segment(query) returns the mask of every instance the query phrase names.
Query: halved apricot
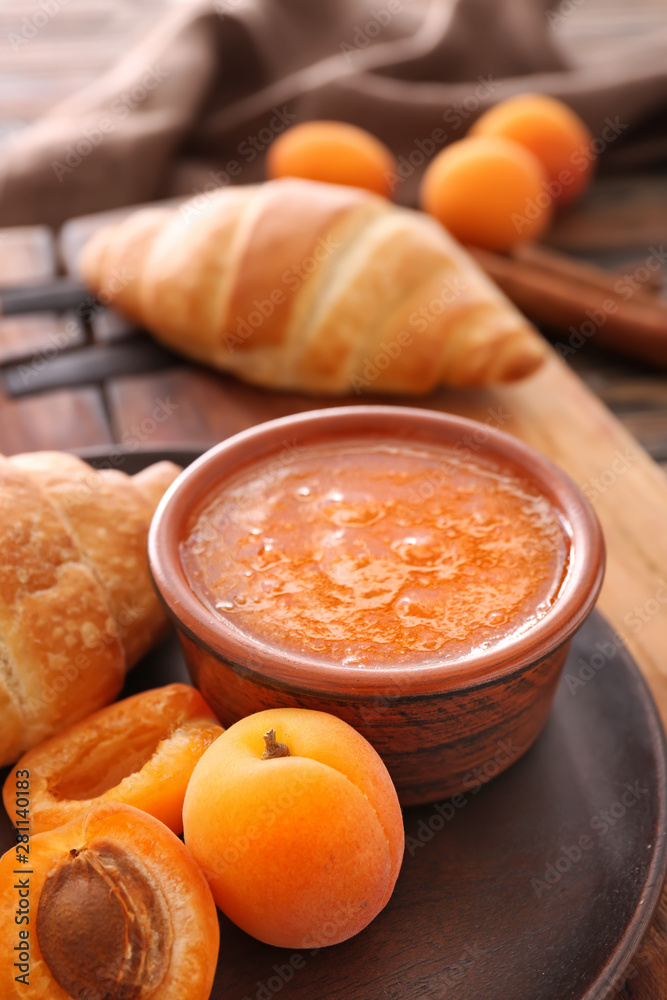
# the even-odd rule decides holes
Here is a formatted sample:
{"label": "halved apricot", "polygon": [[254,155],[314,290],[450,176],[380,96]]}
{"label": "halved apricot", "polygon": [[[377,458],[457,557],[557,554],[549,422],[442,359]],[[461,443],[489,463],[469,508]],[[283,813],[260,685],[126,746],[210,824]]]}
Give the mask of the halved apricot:
{"label": "halved apricot", "polygon": [[26,753],[12,769],[3,789],[5,807],[12,819],[15,807],[16,771],[29,772],[31,833],[38,833],[62,824],[83,813],[96,803],[114,801],[132,805],[156,817],[176,833],[182,832],[182,806],[186,788],[195,765],[206,749],[223,731],[212,711],[197,691],[186,684],[172,684],[135,695],[105,708],[66,729]]}
{"label": "halved apricot", "polygon": [[183,843],[158,820],[130,806],[106,802],[59,828],[32,837],[27,845],[8,851],[0,861],[0,996],[5,1000],[28,997],[32,1000],[89,1000],[208,1000],[217,963],[219,932],[215,903],[200,869]]}
{"label": "halved apricot", "polygon": [[398,797],[384,763],[370,744],[348,724],[327,713],[286,707],[257,713],[235,723],[204,753],[193,773],[184,802],[184,840],[205,872],[218,907],[242,929],[265,943],[288,948],[315,948],[343,941],[363,929],[385,907],[393,890],[403,857],[404,834]]}

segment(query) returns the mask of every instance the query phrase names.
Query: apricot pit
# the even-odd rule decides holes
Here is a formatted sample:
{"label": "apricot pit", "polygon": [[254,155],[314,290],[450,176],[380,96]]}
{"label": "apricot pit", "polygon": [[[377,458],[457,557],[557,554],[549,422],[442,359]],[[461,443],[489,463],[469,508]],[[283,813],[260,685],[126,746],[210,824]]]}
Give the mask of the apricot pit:
{"label": "apricot pit", "polygon": [[151,885],[140,865],[125,851],[112,842],[102,841],[93,846],[79,850],[74,849],[46,877],[39,902],[36,931],[41,952],[57,983],[72,997],[92,995],[101,990],[113,996],[143,1000],[153,994],[164,978],[171,954],[173,932],[164,896],[158,886]]}
{"label": "apricot pit", "polygon": [[[37,1000],[208,1000],[217,963],[219,932],[215,905],[203,874],[185,846],[169,829],[153,817],[128,805],[106,802],[60,827],[30,838],[29,866],[17,870],[17,854],[13,848],[0,859],[0,997],[11,1000],[28,995]],[[20,927],[15,923],[18,885],[26,883],[28,921]],[[29,955],[27,981],[16,981],[16,944]]]}

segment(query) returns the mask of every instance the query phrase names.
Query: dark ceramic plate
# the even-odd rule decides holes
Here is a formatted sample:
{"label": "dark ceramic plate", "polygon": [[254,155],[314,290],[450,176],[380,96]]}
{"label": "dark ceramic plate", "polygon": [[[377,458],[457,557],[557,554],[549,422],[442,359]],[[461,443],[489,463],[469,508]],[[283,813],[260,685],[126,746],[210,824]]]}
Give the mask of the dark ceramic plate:
{"label": "dark ceramic plate", "polygon": [[[612,630],[596,612],[575,637],[547,726],[534,746],[506,772],[490,782],[497,764],[492,758],[479,775],[471,775],[469,791],[449,802],[404,810],[407,846],[402,870],[390,904],[366,930],[348,942],[315,953],[271,948],[251,939],[222,916],[220,962],[211,998],[217,1000],[362,1000],[446,1000],[610,1000],[623,982],[622,972],[637,949],[657,907],[667,867],[666,838],[667,787],[665,742],[657,710],[639,671],[625,648],[615,648]],[[129,677],[126,693],[188,677],[177,641],[172,637],[143,661]],[[130,473],[164,457],[185,464],[197,456],[194,451],[165,451],[119,456],[119,466]],[[0,833],[4,850],[13,844],[7,819]],[[498,747],[498,755],[515,753],[511,742]],[[103,463],[110,453],[85,456]]]}

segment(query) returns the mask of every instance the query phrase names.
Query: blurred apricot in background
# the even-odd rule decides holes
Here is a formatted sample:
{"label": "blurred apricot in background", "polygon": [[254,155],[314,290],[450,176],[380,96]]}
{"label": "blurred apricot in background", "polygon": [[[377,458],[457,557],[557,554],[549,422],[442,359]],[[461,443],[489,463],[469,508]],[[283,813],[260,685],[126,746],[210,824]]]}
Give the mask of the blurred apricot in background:
{"label": "blurred apricot in background", "polygon": [[593,172],[595,161],[591,133],[581,118],[561,101],[541,94],[523,94],[498,104],[482,115],[470,130],[470,135],[500,137],[513,140],[532,152],[541,161],[547,176],[548,190],[553,200],[562,205],[575,200],[587,187]]}
{"label": "blurred apricot in background", "polygon": [[473,136],[453,143],[436,156],[425,172],[420,189],[421,208],[433,216],[460,242],[494,250],[505,250],[521,242],[538,238],[549,224],[551,216],[551,199],[546,190],[546,175],[540,162],[529,150],[511,140],[499,137]]}
{"label": "blurred apricot in background", "polygon": [[391,190],[391,179],[395,174],[396,162],[390,150],[379,140],[365,130],[343,122],[333,121],[311,121],[291,127],[273,142],[267,155],[267,174],[270,179],[290,176],[363,188],[388,197]]}

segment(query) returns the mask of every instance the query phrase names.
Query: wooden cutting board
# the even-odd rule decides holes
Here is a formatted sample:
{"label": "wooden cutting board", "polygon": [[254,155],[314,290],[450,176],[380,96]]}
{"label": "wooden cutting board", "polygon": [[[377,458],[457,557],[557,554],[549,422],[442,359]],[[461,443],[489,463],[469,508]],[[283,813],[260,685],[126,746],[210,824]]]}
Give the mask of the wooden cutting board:
{"label": "wooden cutting board", "polygon": [[[126,324],[106,313],[91,324],[68,325],[72,339],[65,348],[53,350],[59,320],[46,316],[4,321],[0,329],[0,363],[18,360],[28,343],[37,360],[24,363],[25,396],[12,400],[0,388],[0,450],[9,453],[28,449],[78,447],[115,441],[134,447],[187,443],[209,444],[262,420],[320,406],[336,405],[336,401],[260,390],[176,359],[167,353],[150,355],[150,342],[130,334]],[[629,433],[552,350],[545,368],[522,384],[484,391],[442,390],[426,398],[390,400],[464,415],[523,439],[563,467],[582,488],[600,518],[608,545],[608,567],[599,607],[632,652],[647,679],[665,722],[667,718],[667,481],[664,474]],[[56,251],[42,229],[0,232],[0,270],[4,283],[42,279],[57,266]],[[630,983],[633,999],[652,1000],[667,995],[667,895],[663,895],[662,906],[653,928],[633,964]],[[70,223],[57,250],[65,267],[71,266],[81,242],[102,220],[98,217]],[[589,684],[596,668],[583,663],[581,681]],[[339,404],[380,401],[380,397],[354,397]]]}

